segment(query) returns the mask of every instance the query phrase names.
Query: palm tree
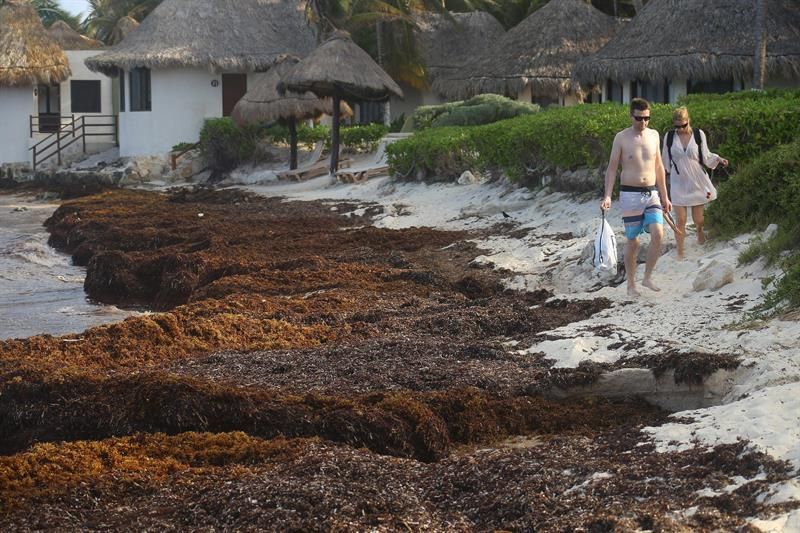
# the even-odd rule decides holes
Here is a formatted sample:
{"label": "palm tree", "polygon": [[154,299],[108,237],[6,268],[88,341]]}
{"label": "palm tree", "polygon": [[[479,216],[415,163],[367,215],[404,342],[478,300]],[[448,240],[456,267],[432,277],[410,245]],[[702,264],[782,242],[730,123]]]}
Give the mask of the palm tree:
{"label": "palm tree", "polygon": [[161,0],[89,0],[90,8],[89,13],[83,23],[83,27],[87,34],[106,43],[111,45],[113,31],[119,20],[126,16],[130,16],[138,21],[142,20],[156,7],[160,4]]}
{"label": "palm tree", "polygon": [[32,0],[31,4],[37,11],[44,25],[48,27],[57,21],[61,20],[68,24],[72,29],[79,30],[80,26],[80,20],[78,16],[72,15],[61,8],[56,0]]}

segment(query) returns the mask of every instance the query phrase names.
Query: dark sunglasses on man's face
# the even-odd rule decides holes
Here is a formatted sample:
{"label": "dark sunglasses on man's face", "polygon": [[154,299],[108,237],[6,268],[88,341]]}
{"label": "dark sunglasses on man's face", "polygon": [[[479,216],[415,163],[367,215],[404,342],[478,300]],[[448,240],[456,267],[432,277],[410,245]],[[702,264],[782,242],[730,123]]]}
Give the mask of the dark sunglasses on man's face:
{"label": "dark sunglasses on man's face", "polygon": [[688,123],[685,123],[681,125],[679,124],[674,124],[674,128],[679,129],[683,129],[687,127],[688,125]]}
{"label": "dark sunglasses on man's face", "polygon": [[638,116],[632,115],[632,116],[635,120],[639,122],[644,121],[648,121],[650,120],[650,116]]}

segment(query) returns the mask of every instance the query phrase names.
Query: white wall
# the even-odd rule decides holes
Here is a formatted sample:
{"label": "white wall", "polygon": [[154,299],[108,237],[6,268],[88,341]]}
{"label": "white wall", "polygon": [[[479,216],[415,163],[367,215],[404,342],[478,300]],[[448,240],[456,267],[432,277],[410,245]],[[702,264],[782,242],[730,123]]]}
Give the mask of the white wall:
{"label": "white wall", "polygon": [[29,127],[30,115],[35,111],[35,100],[33,94],[33,87],[18,87],[14,88],[0,87],[0,164],[30,162],[29,141],[30,134]]}
{"label": "white wall", "polygon": [[[151,70],[151,91],[152,111],[130,111],[130,73],[126,72],[125,79],[126,112],[120,112],[120,156],[164,155],[169,152],[174,145],[183,142],[197,142],[205,118],[217,118],[222,116],[222,74],[214,74],[206,70],[196,69]],[[211,85],[215,79],[216,87]]]}
{"label": "white wall", "polygon": [[[60,84],[60,115],[69,116],[73,114],[71,106],[71,80],[100,80],[101,108],[100,113],[75,113],[76,120],[80,115],[113,115],[115,111],[113,103],[112,79],[102,74],[93,72],[86,67],[84,60],[101,52],[97,50],[65,50],[65,54],[69,62],[72,73],[70,78]],[[113,130],[112,126],[103,126],[86,131],[93,133],[109,132],[111,135],[97,136],[90,136],[86,138],[87,143],[108,143],[114,141]],[[112,118],[93,119],[87,118],[85,124],[112,124]]]}
{"label": "white wall", "polygon": [[[113,113],[112,100],[112,79],[102,74],[90,71],[85,65],[84,60],[100,53],[96,50],[81,51],[73,50],[67,50],[65,53],[69,62],[72,73],[71,77],[61,84],[61,115],[72,115],[71,104],[71,80],[99,80],[101,83],[101,110],[99,114],[109,115]],[[76,113],[76,117],[80,115]]]}

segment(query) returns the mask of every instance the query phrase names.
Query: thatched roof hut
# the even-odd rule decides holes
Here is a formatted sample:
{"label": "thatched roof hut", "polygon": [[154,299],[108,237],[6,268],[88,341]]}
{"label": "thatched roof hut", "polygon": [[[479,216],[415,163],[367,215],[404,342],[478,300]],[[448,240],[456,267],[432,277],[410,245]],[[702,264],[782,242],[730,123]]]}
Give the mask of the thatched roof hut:
{"label": "thatched roof hut", "polygon": [[279,86],[279,92],[289,91],[303,93],[309,90],[318,96],[329,96],[333,98],[332,143],[330,173],[334,175],[338,168],[340,104],[341,99],[349,97],[359,100],[386,100],[393,94],[402,98],[404,93],[393,79],[362,49],[353,42],[347,32],[336,31],[323,44],[284,75],[283,80]]}
{"label": "thatched roof hut", "polygon": [[118,20],[111,34],[111,44],[116,45],[124,39],[134,30],[139,27],[140,24],[137,20],[130,16],[125,16]]}
{"label": "thatched roof hut", "polygon": [[63,51],[45,29],[37,13],[27,0],[7,0],[0,7],[0,87],[31,86],[39,84],[58,84],[70,75],[69,63]]}
{"label": "thatched roof hut", "polygon": [[[751,0],[661,0],[648,2],[632,21],[601,50],[579,62],[576,68],[576,76],[579,81],[594,83],[609,79],[619,82],[634,80],[689,79],[700,81],[719,79],[752,79],[755,48],[755,2]],[[795,0],[767,0],[767,73],[791,79],[800,79],[800,4]]]}
{"label": "thatched roof hut", "polygon": [[[233,110],[231,118],[239,124],[266,122],[271,122],[288,119],[304,120],[318,117],[324,114],[332,114],[332,100],[328,98],[320,98],[311,92],[299,93],[287,92],[283,95],[279,94],[277,87],[281,81],[284,74],[296,64],[296,60],[287,60],[270,69],[268,73],[250,90],[239,100]],[[342,102],[340,110],[343,115],[352,115],[352,111],[346,103]]]}
{"label": "thatched roof hut", "polygon": [[[290,157],[290,169],[297,169],[297,140],[296,121],[319,117],[324,114],[333,115],[333,100],[329,98],[321,98],[310,92],[300,93],[287,92],[282,96],[278,91],[278,84],[282,81],[282,77],[298,62],[292,58],[275,65],[258,83],[239,100],[233,110],[231,117],[238,125],[263,122],[283,121],[288,125],[290,137],[291,152]],[[350,116],[354,113],[343,100],[340,104],[340,116]]]}
{"label": "thatched roof hut", "polygon": [[419,17],[415,31],[425,64],[427,81],[430,85],[442,78],[446,79],[461,70],[471,58],[483,55],[487,46],[497,41],[505,33],[505,29],[491,14],[479,11],[464,13],[452,13],[449,17],[439,14],[427,14]]}
{"label": "thatched roof hut", "polygon": [[528,85],[535,94],[553,97],[562,96],[572,93],[581,94],[581,89],[572,79],[572,71],[577,60],[600,49],[619,30],[620,24],[615,18],[604,14],[584,0],[552,0],[507,32],[492,46],[487,46],[483,54],[447,79],[436,80],[433,89],[452,98],[464,98],[483,93],[514,95],[521,93]]}
{"label": "thatched roof hut", "polygon": [[403,92],[394,80],[362,49],[352,41],[348,33],[343,31],[336,31],[333,35],[285,75],[282,85],[290,91],[297,92],[310,91],[320,96],[332,96],[349,97],[361,100],[384,100],[392,94],[402,98]]}
{"label": "thatched roof hut", "polygon": [[208,69],[215,72],[249,72],[267,69],[287,56],[303,57],[312,51],[316,43],[314,31],[306,22],[303,4],[301,0],[164,0],[141,24],[136,30],[109,51],[86,60],[87,67],[113,76],[118,69],[129,70],[138,67],[157,69],[189,67]]}
{"label": "thatched roof hut", "polygon": [[104,48],[104,43],[87,37],[80,34],[63,21],[59,20],[52,24],[48,30],[49,35],[60,45],[63,50],[96,50]]}

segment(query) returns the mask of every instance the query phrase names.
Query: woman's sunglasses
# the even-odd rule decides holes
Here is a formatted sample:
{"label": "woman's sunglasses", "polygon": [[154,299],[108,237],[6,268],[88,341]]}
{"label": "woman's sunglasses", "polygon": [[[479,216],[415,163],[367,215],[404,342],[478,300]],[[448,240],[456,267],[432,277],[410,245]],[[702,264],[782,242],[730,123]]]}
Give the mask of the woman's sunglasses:
{"label": "woman's sunglasses", "polygon": [[632,116],[635,120],[639,122],[644,121],[648,121],[650,120],[650,116],[638,116],[632,115]]}
{"label": "woman's sunglasses", "polygon": [[683,129],[687,127],[688,125],[688,123],[685,123],[681,125],[676,124],[672,125],[677,129]]}

